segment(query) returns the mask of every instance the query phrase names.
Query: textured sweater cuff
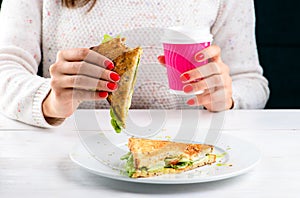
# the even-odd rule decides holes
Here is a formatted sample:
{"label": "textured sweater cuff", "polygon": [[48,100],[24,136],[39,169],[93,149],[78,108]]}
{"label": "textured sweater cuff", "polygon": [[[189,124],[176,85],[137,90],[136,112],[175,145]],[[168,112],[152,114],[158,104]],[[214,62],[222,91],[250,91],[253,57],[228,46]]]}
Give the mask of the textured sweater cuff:
{"label": "textured sweater cuff", "polygon": [[[32,112],[33,120],[36,126],[42,127],[45,128],[52,128],[58,125],[58,124],[53,123],[49,124],[46,120],[43,114],[42,108],[42,104],[44,100],[49,93],[51,89],[50,85],[50,81],[48,78],[39,88],[36,92],[33,101]],[[61,124],[62,122],[58,123]]]}

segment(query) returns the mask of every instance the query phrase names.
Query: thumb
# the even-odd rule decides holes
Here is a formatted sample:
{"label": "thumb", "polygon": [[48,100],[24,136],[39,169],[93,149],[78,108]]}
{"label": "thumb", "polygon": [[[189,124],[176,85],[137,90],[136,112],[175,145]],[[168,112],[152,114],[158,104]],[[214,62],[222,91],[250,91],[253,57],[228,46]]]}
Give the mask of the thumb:
{"label": "thumb", "polygon": [[165,56],[163,55],[161,55],[157,57],[159,63],[163,65],[164,67],[165,65]]}

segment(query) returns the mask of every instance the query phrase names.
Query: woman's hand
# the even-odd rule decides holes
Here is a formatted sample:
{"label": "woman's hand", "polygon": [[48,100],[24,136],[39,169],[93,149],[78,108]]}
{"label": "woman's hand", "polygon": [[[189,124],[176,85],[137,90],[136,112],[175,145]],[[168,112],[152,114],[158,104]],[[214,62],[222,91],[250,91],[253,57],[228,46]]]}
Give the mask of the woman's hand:
{"label": "woman's hand", "polygon": [[71,49],[58,52],[56,61],[49,69],[51,77],[51,91],[45,99],[42,105],[44,116],[47,118],[65,118],[71,116],[82,101],[92,101],[106,99],[109,93],[117,89],[117,83],[120,79],[120,77],[116,72],[108,71],[114,68],[113,63],[107,58],[93,51],[86,48],[81,48],[79,49]]}
{"label": "woman's hand", "polygon": [[[222,62],[221,55],[221,50],[217,45],[213,45],[199,52],[195,56],[195,60],[198,62],[202,62],[209,59],[209,63],[186,72],[181,75],[181,81],[185,84],[183,89],[185,93],[194,93],[202,90],[203,94],[199,94],[192,98],[187,101],[187,104],[194,106],[203,105],[207,110],[215,112],[231,109],[233,107],[232,92],[232,79],[231,79],[228,66]],[[158,60],[162,63],[164,63],[164,57],[159,57]]]}

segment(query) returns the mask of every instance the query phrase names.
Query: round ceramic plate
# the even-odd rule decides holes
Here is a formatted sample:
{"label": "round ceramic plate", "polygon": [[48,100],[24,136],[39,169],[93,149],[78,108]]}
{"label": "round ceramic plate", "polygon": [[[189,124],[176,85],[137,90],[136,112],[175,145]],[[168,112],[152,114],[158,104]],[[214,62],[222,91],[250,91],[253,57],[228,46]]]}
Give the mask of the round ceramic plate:
{"label": "round ceramic plate", "polygon": [[[222,134],[215,145],[215,149],[214,153],[217,154],[217,160],[214,164],[196,168],[196,169],[178,174],[171,174],[147,178],[130,178],[124,174],[124,163],[120,159],[120,155],[125,154],[129,151],[126,147],[127,141],[116,143],[114,145],[105,151],[105,147],[109,147],[108,145],[98,140],[104,140],[100,133],[99,135],[94,135],[84,139],[84,143],[80,143],[76,145],[70,155],[73,162],[90,172],[108,178],[130,182],[140,183],[161,184],[183,184],[207,182],[215,181],[234,177],[246,173],[257,165],[260,160],[261,154],[258,148],[254,145],[246,141],[227,134]],[[103,154],[94,154],[89,148],[94,148],[98,145],[102,145],[96,150],[101,150]]]}

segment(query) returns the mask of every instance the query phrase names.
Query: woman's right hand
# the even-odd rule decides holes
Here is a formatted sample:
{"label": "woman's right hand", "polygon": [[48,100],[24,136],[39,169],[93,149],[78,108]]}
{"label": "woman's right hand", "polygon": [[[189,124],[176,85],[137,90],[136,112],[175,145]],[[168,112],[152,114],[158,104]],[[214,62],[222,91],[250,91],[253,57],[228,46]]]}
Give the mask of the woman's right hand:
{"label": "woman's right hand", "polygon": [[44,116],[46,118],[66,118],[73,114],[73,113],[83,101],[93,101],[106,99],[108,95],[108,92],[114,92],[117,88],[117,83],[120,79],[120,76],[116,73],[110,70],[114,68],[112,61],[100,54],[86,48],[78,48],[76,49],[72,49],[60,51],[58,52],[56,61],[49,69],[51,77],[51,90],[45,99],[42,105]]}

